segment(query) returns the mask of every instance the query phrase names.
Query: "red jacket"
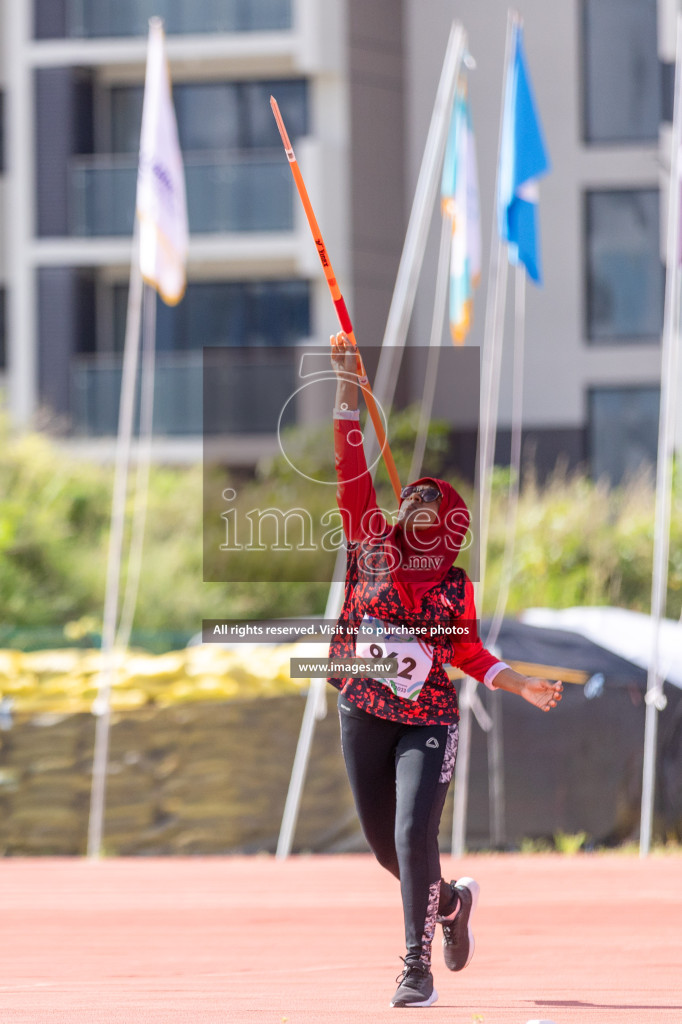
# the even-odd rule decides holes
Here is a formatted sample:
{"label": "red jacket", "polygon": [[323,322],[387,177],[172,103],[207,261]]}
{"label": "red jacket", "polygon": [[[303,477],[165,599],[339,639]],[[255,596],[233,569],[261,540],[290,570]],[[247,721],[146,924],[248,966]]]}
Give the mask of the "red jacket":
{"label": "red jacket", "polygon": [[[475,625],[476,615],[472,583],[462,568],[452,566],[442,581],[427,591],[418,608],[407,609],[389,573],[381,570],[384,549],[381,538],[391,529],[377,505],[375,491],[367,468],[362,444],[353,443],[358,437],[358,421],[355,415],[335,413],[335,454],[338,482],[337,497],[348,545],[344,604],[338,621],[339,631],[330,645],[330,658],[342,659],[356,656],[355,633],[366,615],[408,630],[422,631],[426,622],[449,630],[458,620]],[[330,677],[328,681],[343,692],[345,698],[357,707],[387,720],[417,724],[451,724],[459,720],[457,693],[443,666],[450,663],[482,683],[489,670],[501,662],[486,650],[474,630],[474,639],[463,642],[446,635],[431,637],[429,644],[434,658],[417,701],[399,696],[381,679],[350,677],[346,678]],[[400,652],[407,652],[409,645],[400,645]]]}

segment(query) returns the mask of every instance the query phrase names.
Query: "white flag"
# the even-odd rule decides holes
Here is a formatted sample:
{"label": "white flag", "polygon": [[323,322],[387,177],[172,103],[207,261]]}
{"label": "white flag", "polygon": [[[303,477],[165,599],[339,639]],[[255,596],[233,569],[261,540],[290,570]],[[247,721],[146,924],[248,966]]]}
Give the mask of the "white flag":
{"label": "white flag", "polygon": [[165,49],[163,25],[160,19],[154,18],[149,21],[148,48],[137,185],[136,210],[139,223],[140,251],[140,266],[143,279],[155,288],[167,304],[174,305],[182,298],[186,285],[186,264],[188,245],[188,227],[184,171],[172,99],[170,75]]}

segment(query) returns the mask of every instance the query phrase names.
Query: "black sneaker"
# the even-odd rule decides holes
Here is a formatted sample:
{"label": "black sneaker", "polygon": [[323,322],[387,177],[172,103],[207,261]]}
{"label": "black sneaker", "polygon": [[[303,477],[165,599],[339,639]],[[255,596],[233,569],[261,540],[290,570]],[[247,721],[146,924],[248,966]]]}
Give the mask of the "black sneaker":
{"label": "black sneaker", "polygon": [[450,920],[441,917],[437,918],[443,928],[443,950],[445,963],[450,971],[459,971],[465,968],[471,960],[474,952],[474,939],[471,927],[471,918],[477,904],[480,888],[477,882],[471,878],[465,877],[455,882],[451,882],[454,892],[459,898],[459,908],[454,918]]}
{"label": "black sneaker", "polygon": [[408,961],[404,960],[405,966],[401,975],[396,979],[399,983],[398,987],[390,1004],[391,1007],[427,1007],[433,1004],[438,998],[438,994],[434,987],[432,974],[428,967],[419,960],[415,961]]}

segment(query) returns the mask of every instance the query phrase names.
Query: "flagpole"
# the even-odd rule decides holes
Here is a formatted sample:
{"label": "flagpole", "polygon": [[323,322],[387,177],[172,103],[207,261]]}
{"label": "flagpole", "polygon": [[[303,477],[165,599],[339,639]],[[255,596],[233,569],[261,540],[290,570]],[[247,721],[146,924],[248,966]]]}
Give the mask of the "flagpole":
{"label": "flagpole", "polygon": [[133,237],[119,412],[119,421],[115,457],[115,467],[101,646],[102,666],[98,686],[98,695],[93,706],[96,722],[87,849],[89,859],[96,859],[101,855],[110,723],[110,695],[114,671],[115,643],[125,522],[125,510],[130,459],[139,350],[142,291],[142,279],[139,262],[139,235],[136,221]]}
{"label": "flagpole", "polygon": [[452,238],[452,227],[447,217],[443,217],[442,222],[432,319],[424,386],[421,399],[419,420],[408,478],[411,481],[418,479],[421,473],[432,412],[438,375],[439,358],[444,325],[449,274],[449,261],[448,256]]}
{"label": "flagpole", "polygon": [[[110,725],[110,696],[115,664],[122,553],[125,529],[125,514],[139,356],[143,279],[154,284],[169,305],[181,300],[186,284],[186,264],[188,233],[184,172],[171,93],[170,72],[165,54],[163,24],[157,17],[149,20],[149,30],[136,195],[136,215],[134,223],[115,464],[115,472],[102,633],[102,669],[93,713],[97,716],[95,735],[87,853],[93,860],[101,854]],[[144,419],[150,445],[153,397],[155,295],[146,302]],[[141,550],[144,510],[140,511],[140,500],[146,500],[146,485],[138,490],[136,525],[138,562],[129,585],[125,626],[120,639],[131,627]],[[145,484],[145,466],[138,467],[138,484]]]}
{"label": "flagpole", "polygon": [[515,537],[520,489],[524,360],[525,344],[525,295],[526,271],[520,263],[515,269],[515,319],[512,393],[510,472],[509,498],[506,519],[506,535],[499,594],[495,611],[486,639],[486,647],[496,644],[506,608],[513,568]]}
{"label": "flagpole", "polygon": [[126,649],[131,635],[138,595],[143,553],[152,447],[156,350],[156,328],[157,294],[155,289],[145,283],[143,287],[142,312],[142,354],[139,438],[133,519],[129,552],[126,588],[116,640],[117,648]]}
{"label": "flagpole", "polygon": [[517,11],[510,9],[508,13],[503,79],[502,100],[499,130],[489,269],[489,285],[486,297],[486,311],[484,333],[482,393],[483,398],[481,411],[482,427],[479,464],[479,497],[481,513],[480,532],[480,578],[477,599],[481,612],[486,568],[491,496],[491,486],[490,475],[494,461],[496,439],[503,340],[508,272],[508,260],[504,259],[504,243],[497,224],[499,181],[507,85],[512,55],[512,44],[515,31],[523,23]]}
{"label": "flagpole", "polygon": [[[452,224],[447,217],[443,217],[442,223],[431,330],[425,382],[420,409],[420,417],[409,475],[410,480],[416,479],[421,473],[434,397],[446,306],[449,264],[449,253],[452,243]],[[488,733],[494,724],[477,692],[475,681],[468,678],[463,681],[461,705],[467,709],[464,715],[465,727],[460,733],[458,755],[466,766],[467,774],[465,781],[460,780],[460,791],[466,794],[468,788],[468,768],[470,733],[470,712],[474,715],[484,731]],[[458,807],[458,814],[453,817],[453,843],[457,843],[466,811],[466,798]],[[460,167],[460,174],[465,171]]]}
{"label": "flagpole", "polygon": [[[486,647],[493,650],[497,642],[507,603],[512,575],[520,487],[524,356],[525,342],[525,321],[526,271],[522,264],[518,264],[514,270],[515,292],[515,320],[512,392],[511,440],[509,497],[506,518],[506,534],[499,593],[495,612],[486,639]],[[506,802],[503,745],[503,706],[500,697],[490,692],[488,705],[493,724],[488,741],[488,764],[490,784],[490,833],[492,846],[497,849],[504,847],[506,840]]]}
{"label": "flagpole", "polygon": [[[427,238],[448,131],[448,116],[453,99],[465,44],[464,30],[460,24],[453,21],[450,32],[402,252],[382,344],[382,348],[375,380],[375,392],[384,406],[388,407],[393,399],[398,369],[393,358],[404,348]],[[277,859],[285,859],[291,851],[313,737],[315,721],[322,716],[322,706],[326,707],[326,680],[311,680],[289,785],[277,847]],[[335,617],[340,611],[345,588],[334,581],[328,595],[326,616]],[[365,443],[368,464],[373,462],[372,449],[377,440],[370,434]],[[337,557],[334,576],[343,571],[345,564],[345,552],[342,548]]]}
{"label": "flagpole", "polygon": [[476,686],[476,681],[467,676],[462,680],[459,690],[459,710],[458,743],[455,767],[455,778],[451,843],[451,857],[461,857],[465,851],[469,784],[470,748],[472,721],[472,712],[470,701]]}
{"label": "flagpole", "polygon": [[[503,72],[502,98],[499,129],[488,280],[482,361],[482,389],[481,420],[477,465],[480,518],[479,529],[479,580],[476,589],[476,602],[479,613],[482,613],[483,590],[486,567],[486,554],[490,504],[490,473],[494,456],[506,293],[508,263],[503,258],[503,244],[497,224],[497,202],[506,92],[514,30],[520,19],[515,10],[508,13]],[[453,856],[461,857],[465,851],[472,705],[476,682],[466,679],[463,685],[460,713],[460,744],[455,770],[451,850]]]}
{"label": "flagpole", "polygon": [[674,447],[675,397],[679,360],[680,248],[680,143],[682,135],[682,15],[677,15],[677,27],[674,112],[672,129],[668,205],[665,301],[657,459],[653,565],[651,598],[652,642],[647,678],[640,831],[640,857],[645,858],[650,852],[654,818],[658,713],[666,704],[660,667],[660,634],[661,618],[665,613],[667,589],[672,491],[672,463]]}
{"label": "flagpole", "polygon": [[[286,859],[291,852],[310,755],[316,722],[326,716],[326,679],[322,678],[311,679],[289,783],[276,850],[276,859]],[[344,582],[335,578],[345,564],[345,550],[341,549],[337,556],[333,581],[328,594],[324,619],[336,618],[343,602]]]}
{"label": "flagpole", "polygon": [[[394,349],[404,349],[410,323],[430,227],[447,140],[449,120],[467,40],[464,30],[460,23],[453,21],[451,28],[431,118],[391,303],[382,340],[380,359],[375,377],[375,392],[383,404],[388,405],[394,395],[400,364]],[[368,462],[372,461],[372,438],[367,447]]]}

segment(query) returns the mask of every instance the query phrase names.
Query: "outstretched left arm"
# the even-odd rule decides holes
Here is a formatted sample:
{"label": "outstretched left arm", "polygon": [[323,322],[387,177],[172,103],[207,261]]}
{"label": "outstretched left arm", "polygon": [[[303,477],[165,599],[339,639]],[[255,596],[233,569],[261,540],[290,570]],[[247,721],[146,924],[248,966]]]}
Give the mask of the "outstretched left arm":
{"label": "outstretched left arm", "polygon": [[[473,642],[453,642],[450,662],[491,689],[503,689],[519,695],[530,703],[544,711],[555,708],[562,699],[563,686],[561,681],[552,683],[547,680],[535,677],[528,677],[517,672],[485,649],[477,635]],[[471,581],[466,577],[464,613],[459,618],[475,624],[477,618]]]}
{"label": "outstretched left arm", "polygon": [[545,712],[556,707],[562,698],[563,685],[561,681],[553,683],[541,678],[525,676],[510,668],[505,668],[498,673],[494,680],[495,688],[503,689],[518,695]]}

